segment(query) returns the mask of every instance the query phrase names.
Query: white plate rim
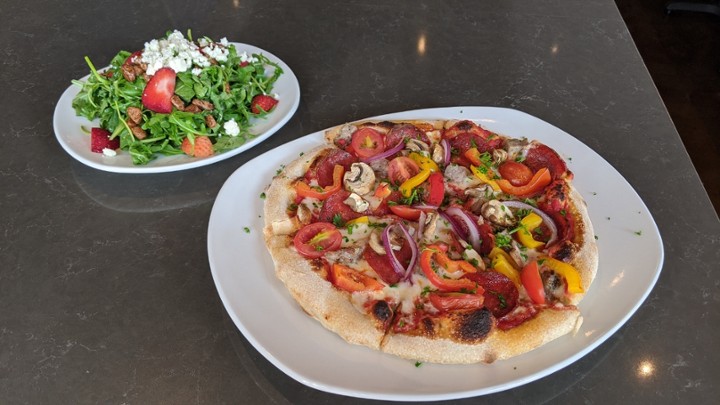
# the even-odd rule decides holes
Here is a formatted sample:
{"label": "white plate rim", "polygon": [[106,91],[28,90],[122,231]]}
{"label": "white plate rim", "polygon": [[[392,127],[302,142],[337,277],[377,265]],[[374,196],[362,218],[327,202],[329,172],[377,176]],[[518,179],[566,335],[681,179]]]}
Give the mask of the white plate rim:
{"label": "white plate rim", "polygon": [[[287,123],[296,112],[300,102],[300,88],[298,80],[291,68],[278,57],[267,51],[253,45],[235,42],[229,42],[236,47],[238,53],[262,54],[279,65],[283,72],[274,85],[273,92],[280,96],[280,102],[272,113],[254,123],[252,128],[264,128],[260,133],[237,148],[205,158],[193,158],[185,155],[167,156],[159,156],[145,166],[133,165],[126,151],[118,151],[118,156],[110,157],[90,151],[90,137],[81,130],[81,125],[89,129],[94,123],[76,115],[71,105],[73,99],[80,89],[77,85],[72,84],[63,92],[56,105],[53,116],[53,126],[56,138],[64,150],[76,160],[90,167],[107,172],[134,174],[165,173],[202,167],[231,158],[257,145],[270,137]],[[88,75],[79,80],[87,80]],[[119,160],[121,154],[126,154]]]}
{"label": "white plate rim", "polygon": [[[586,336],[583,344],[537,370],[531,370],[493,385],[457,388],[450,386],[430,392],[418,392],[414,389],[380,389],[364,386],[362,378],[355,379],[353,383],[339,384],[308,375],[308,371],[296,365],[285,364],[284,353],[267,349],[269,341],[250,325],[246,325],[247,319],[243,309],[233,305],[231,294],[237,294],[226,283],[229,269],[220,267],[219,256],[222,252],[217,248],[222,233],[232,232],[233,221],[222,217],[223,206],[233,198],[232,189],[245,168],[268,164],[268,160],[281,165],[283,161],[273,161],[272,157],[293,151],[308,150],[309,146],[322,143],[322,131],[305,136],[266,153],[247,163],[230,176],[220,191],[212,210],[208,227],[208,256],[213,277],[221,299],[234,323],[253,346],[270,362],[292,378],[308,386],[327,392],[360,398],[402,401],[423,401],[455,399],[488,394],[510,389],[536,380],[568,366],[596,348],[617,331],[637,310],[645,300],[658,280],[664,260],[664,251],[661,236],[649,210],[630,184],[608,163],[591,149],[567,133],[538,118],[517,110],[504,108],[467,106],[436,108],[407,111],[367,118],[372,120],[383,119],[423,119],[446,118],[472,119],[491,129],[499,122],[498,117],[512,121],[523,121],[532,126],[542,126],[564,141],[578,147],[596,163],[602,165],[603,176],[610,176],[627,192],[632,203],[626,214],[631,221],[637,209],[636,223],[642,224],[642,238],[646,251],[651,248],[653,261],[648,264],[641,285],[633,286],[623,280],[624,270],[610,282],[610,287],[593,285],[580,307],[586,319],[584,329],[593,307],[586,311],[589,302],[605,298],[610,293],[605,290],[627,285],[634,294],[619,311],[623,312],[611,321],[611,325],[602,330],[581,330]],[[558,341],[562,339],[565,345],[572,342],[567,336],[522,356],[490,365],[455,366],[423,365],[425,369],[441,368],[452,373],[459,368],[469,367],[476,372],[484,367],[493,368],[500,363],[513,364],[524,358],[536,357],[542,352],[553,354],[558,351]],[[587,190],[579,190],[591,206],[590,212],[594,222],[601,222],[603,215],[613,211],[611,207],[593,213],[591,200]],[[248,239],[262,237],[262,219],[257,220],[258,229],[253,228],[254,236],[246,235]],[[601,260],[598,280],[602,275],[605,254],[601,248]],[[311,319],[321,329],[329,335],[336,336]],[[358,351],[355,346],[345,344],[348,351]],[[504,133],[510,136],[526,136],[518,133]],[[632,228],[618,230],[632,234]],[[368,349],[362,355],[370,355],[375,352]],[[269,255],[264,251],[266,266]],[[602,248],[603,240],[602,235],[598,242]],[[299,310],[298,316],[308,317]],[[557,148],[561,153],[565,144]],[[273,273],[272,268],[262,270]],[[388,357],[394,356],[379,354]]]}

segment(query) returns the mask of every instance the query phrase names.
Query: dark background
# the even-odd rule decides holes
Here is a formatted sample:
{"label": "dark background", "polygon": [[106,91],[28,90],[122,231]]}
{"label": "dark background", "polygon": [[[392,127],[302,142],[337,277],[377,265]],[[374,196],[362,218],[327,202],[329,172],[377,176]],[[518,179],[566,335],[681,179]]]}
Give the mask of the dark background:
{"label": "dark background", "polygon": [[665,0],[615,0],[620,12],[663,100],[714,205],[716,212],[720,212],[720,108],[720,17],[707,13],[675,11],[669,14],[665,10]]}

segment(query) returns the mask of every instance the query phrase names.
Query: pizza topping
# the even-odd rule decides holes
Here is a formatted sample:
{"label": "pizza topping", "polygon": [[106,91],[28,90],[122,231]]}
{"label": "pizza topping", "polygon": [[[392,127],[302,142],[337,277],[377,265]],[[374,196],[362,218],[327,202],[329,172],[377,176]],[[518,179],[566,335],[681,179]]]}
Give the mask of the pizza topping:
{"label": "pizza topping", "polygon": [[342,238],[340,233],[334,225],[330,223],[321,222],[317,222],[305,226],[298,231],[293,240],[294,245],[298,252],[304,257],[312,259],[322,257],[326,252],[336,250],[340,248],[342,242]]}
{"label": "pizza topping", "polygon": [[450,224],[457,235],[461,238],[469,242],[470,244],[475,250],[480,251],[482,241],[476,219],[471,217],[469,213],[456,206],[452,206],[440,213]]}
{"label": "pizza topping", "polygon": [[482,308],[485,298],[482,291],[472,294],[452,292],[433,292],[428,294],[428,298],[433,307],[442,312],[471,309],[477,309]]}
{"label": "pizza topping", "polygon": [[516,234],[518,239],[523,246],[530,249],[536,249],[545,245],[545,243],[534,239],[532,233],[535,230],[541,225],[543,221],[541,217],[533,212],[532,212],[521,219],[519,224],[517,233]]}
{"label": "pizza topping", "polygon": [[325,199],[319,212],[317,220],[320,221],[329,222],[338,221],[342,223],[345,223],[353,219],[361,217],[367,214],[363,212],[354,212],[344,201],[349,197],[350,193],[342,189],[340,189]]}
{"label": "pizza topping", "polygon": [[355,163],[359,160],[355,156],[343,150],[337,149],[332,149],[329,153],[322,157],[317,161],[315,169],[310,171],[309,175],[314,175],[320,187],[325,187],[335,183],[334,171],[335,165],[341,165],[346,170],[350,170],[352,163]]}
{"label": "pizza topping", "polygon": [[368,202],[361,197],[355,193],[350,193],[347,199],[346,198],[343,202],[357,213],[364,213],[370,206]]}
{"label": "pizza topping", "polygon": [[298,181],[295,188],[296,192],[299,197],[309,197],[324,200],[328,198],[341,188],[343,175],[345,171],[344,167],[338,164],[334,166],[333,173],[333,183],[325,187],[315,186],[311,186],[304,181]]}
{"label": "pizza topping", "polygon": [[[547,227],[550,233],[550,237],[546,243],[546,246],[552,245],[557,239],[558,235],[558,230],[554,221],[550,216],[543,211],[538,208],[524,202],[518,201],[503,201],[503,203],[506,207],[511,208],[522,210],[530,211],[539,216],[542,220],[542,224]],[[531,232],[535,229],[528,229],[529,232]]]}
{"label": "pizza topping", "polygon": [[[418,255],[418,247],[416,243],[405,226],[401,222],[387,226],[382,233],[382,238],[383,246],[393,268],[402,278],[404,280],[408,279],[414,269]],[[411,252],[411,256],[408,264],[405,266],[396,255],[393,248],[391,232],[396,228],[399,228],[405,240],[404,246],[409,246]]]}
{"label": "pizza topping", "polygon": [[367,127],[362,127],[353,133],[351,144],[353,151],[360,159],[367,159],[379,154],[385,150],[385,137],[375,129]]}
{"label": "pizza topping", "polygon": [[495,246],[490,253],[489,256],[491,260],[491,266],[494,271],[503,275],[512,281],[518,287],[522,284],[520,278],[520,274],[517,269],[514,259],[507,253],[503,250]]}
{"label": "pizza topping", "polygon": [[462,166],[454,164],[450,164],[445,168],[444,175],[448,182],[448,186],[458,192],[462,192],[468,188],[472,188],[481,184],[480,180],[472,175],[472,173],[466,168]]}
{"label": "pizza topping", "polygon": [[346,190],[361,195],[369,194],[374,188],[376,179],[375,173],[371,167],[364,163],[360,162],[361,163],[353,163],[349,171],[345,172],[344,177],[344,185]]}
{"label": "pizza topping", "polygon": [[503,227],[508,227],[512,226],[517,222],[511,210],[498,200],[490,200],[481,206],[481,213],[484,218],[496,225]]}
{"label": "pizza topping", "polygon": [[330,267],[329,277],[332,283],[343,291],[353,292],[371,290],[382,290],[384,285],[373,278],[361,272],[344,265],[337,263],[333,263]]}
{"label": "pizza topping", "polygon": [[493,271],[483,271],[472,274],[468,274],[466,277],[471,279],[477,283],[484,290],[483,294],[484,298],[484,306],[490,310],[496,318],[501,318],[513,310],[517,305],[519,298],[519,291],[515,283],[504,275]]}
{"label": "pizza topping", "polygon": [[539,272],[537,261],[534,260],[524,266],[520,274],[522,283],[528,295],[535,304],[540,305],[545,304],[546,300],[544,285]]}
{"label": "pizza topping", "polygon": [[565,161],[559,156],[555,150],[539,142],[533,141],[530,145],[527,151],[524,162],[533,172],[536,172],[543,168],[548,169],[550,173],[552,180],[556,180],[562,178],[569,180],[571,180],[573,176],[572,172],[568,170]]}
{"label": "pizza topping", "polygon": [[422,252],[420,260],[420,266],[425,275],[433,285],[442,291],[458,292],[465,291],[472,291],[477,287],[474,282],[466,278],[453,279],[449,278],[444,278],[436,272],[440,270],[436,261],[436,255],[445,257],[440,259],[448,261],[445,251],[447,251],[447,246],[438,244],[439,245],[431,245],[425,248]]}
{"label": "pizza topping", "polygon": [[420,168],[417,163],[408,157],[401,156],[393,159],[389,162],[387,170],[387,175],[391,183],[397,186],[402,184],[409,179],[415,176],[420,172]]}
{"label": "pizza topping", "polygon": [[437,163],[446,166],[450,163],[451,157],[451,149],[447,139],[442,139],[439,143],[434,146],[432,153],[432,159]]}
{"label": "pizza topping", "polygon": [[492,153],[492,159],[493,161],[496,165],[500,165],[508,160],[508,152],[503,149],[494,149]]}
{"label": "pizza topping", "polygon": [[407,149],[411,151],[421,153],[419,152],[430,153],[430,148],[428,144],[420,140],[413,138],[411,138],[406,141],[405,145],[405,149]]}
{"label": "pizza topping", "polygon": [[572,265],[549,257],[541,259],[542,266],[546,266],[565,279],[567,286],[567,291],[570,293],[584,293],[584,289],[581,282],[580,273]]}
{"label": "pizza topping", "polygon": [[547,168],[540,168],[533,176],[527,184],[520,186],[515,186],[510,181],[503,179],[498,179],[497,183],[504,193],[522,197],[534,195],[542,191],[552,180],[550,172]]}
{"label": "pizza topping", "polygon": [[[514,186],[519,187],[527,184],[533,179],[533,173],[530,168],[522,163],[513,161],[505,161],[498,166],[498,170],[502,178],[507,180]],[[499,149],[494,152],[501,151],[501,149]]]}

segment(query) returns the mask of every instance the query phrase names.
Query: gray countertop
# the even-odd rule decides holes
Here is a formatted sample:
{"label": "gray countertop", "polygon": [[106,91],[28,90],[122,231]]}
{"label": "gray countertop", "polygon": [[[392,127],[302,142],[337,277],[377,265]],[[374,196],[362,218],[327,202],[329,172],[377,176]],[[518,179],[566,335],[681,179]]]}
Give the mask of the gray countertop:
{"label": "gray countertop", "polygon": [[[645,303],[617,333],[579,361],[542,379],[511,390],[457,402],[470,403],[708,403],[720,397],[720,356],[716,349],[720,328],[720,224],[667,112],[612,0],[576,1],[391,2],[376,0],[337,2],[261,1],[57,2],[30,0],[0,5],[2,109],[5,113],[0,128],[0,403],[357,403],[363,400],[324,393],[295,381],[273,366],[248,343],[229,318],[215,289],[207,258],[206,239],[209,214],[220,187],[233,171],[255,156],[308,133],[351,120],[409,109],[463,105],[510,107],[529,113],[570,133],[604,157],[628,180],[651,210],[663,238],[666,258],[660,279]],[[72,79],[86,75],[85,54],[102,66],[120,49],[132,50],[174,28],[260,46],[284,60],[298,76],[302,93],[300,107],[288,124],[265,142],[237,156],[214,165],[176,173],[136,175],[106,173],[84,166],[65,153],[54,137],[52,119],[55,103]],[[418,54],[417,41],[424,36],[426,51]],[[640,363],[651,365],[650,372],[638,372]]]}

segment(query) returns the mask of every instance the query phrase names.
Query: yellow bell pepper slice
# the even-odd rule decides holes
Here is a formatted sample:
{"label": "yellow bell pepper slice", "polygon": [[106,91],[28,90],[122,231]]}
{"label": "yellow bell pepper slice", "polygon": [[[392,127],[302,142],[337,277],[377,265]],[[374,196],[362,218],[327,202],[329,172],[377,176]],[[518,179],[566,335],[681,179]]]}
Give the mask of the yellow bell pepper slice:
{"label": "yellow bell pepper slice", "polygon": [[516,286],[520,286],[521,282],[518,270],[515,267],[512,263],[514,263],[513,259],[506,252],[499,248],[494,247],[489,255],[491,259],[491,267],[497,272],[506,276],[516,284]]}
{"label": "yellow bell pepper slice", "polygon": [[526,247],[532,249],[536,249],[544,245],[544,243],[534,239],[531,232],[535,229],[542,224],[542,218],[538,215],[532,212],[521,219],[519,229],[517,233],[518,238],[521,243]]}
{"label": "yellow bell pepper slice", "polygon": [[477,166],[471,165],[470,168],[473,174],[484,183],[490,185],[494,191],[498,192],[502,191],[500,187],[497,182],[489,178],[490,177],[479,168]]}
{"label": "yellow bell pepper slice", "polygon": [[578,270],[569,264],[549,257],[544,257],[538,261],[538,263],[551,269],[561,276],[565,278],[567,285],[568,292],[573,293],[584,293],[584,289],[582,283]]}
{"label": "yellow bell pepper slice", "polygon": [[403,196],[403,197],[407,198],[412,195],[412,190],[420,185],[428,179],[432,171],[428,169],[423,169],[416,175],[407,180],[400,185],[399,190]]}
{"label": "yellow bell pepper slice", "polygon": [[369,219],[368,216],[362,216],[351,220],[346,223],[346,227],[348,225],[364,224],[368,224],[369,223]]}
{"label": "yellow bell pepper slice", "polygon": [[411,152],[408,157],[417,163],[421,170],[429,170],[433,172],[441,171],[440,170],[437,164],[431,159],[416,152]]}

